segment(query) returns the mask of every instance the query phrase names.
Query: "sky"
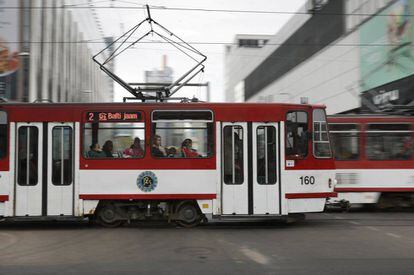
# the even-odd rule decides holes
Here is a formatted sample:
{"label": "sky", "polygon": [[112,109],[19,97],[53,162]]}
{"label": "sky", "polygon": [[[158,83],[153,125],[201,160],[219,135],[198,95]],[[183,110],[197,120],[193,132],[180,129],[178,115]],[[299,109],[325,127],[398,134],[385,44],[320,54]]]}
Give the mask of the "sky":
{"label": "sky", "polygon": [[[292,14],[269,14],[186,11],[152,9],[151,14],[153,19],[164,26],[187,42],[211,42],[220,44],[210,44],[194,45],[198,50],[207,56],[205,73],[194,78],[192,82],[210,82],[211,101],[219,102],[224,100],[224,63],[225,43],[234,42],[235,34],[274,34],[288,21]],[[168,66],[174,70],[174,77],[178,78],[193,65],[188,58],[169,45],[158,43],[145,43],[126,51],[115,60],[116,74],[128,82],[144,82],[144,70],[161,69],[162,55],[166,54],[168,58]],[[306,0],[211,0],[207,1],[181,0],[150,0],[146,2],[129,0],[129,1],[118,0],[112,2],[115,7],[128,6],[144,6],[142,5],[188,8],[222,9],[241,10],[256,10],[290,12],[295,12],[305,4]],[[147,17],[145,10],[139,9],[98,9],[105,35],[117,37]],[[204,88],[186,88],[185,90],[178,92],[177,96],[197,97],[204,101],[206,93]],[[125,96],[130,96],[123,88],[115,84],[115,98],[118,102]],[[95,0],[95,6],[108,6],[108,1],[101,1]],[[161,41],[156,37],[150,37],[148,41]],[[138,34],[134,37],[138,38]]]}

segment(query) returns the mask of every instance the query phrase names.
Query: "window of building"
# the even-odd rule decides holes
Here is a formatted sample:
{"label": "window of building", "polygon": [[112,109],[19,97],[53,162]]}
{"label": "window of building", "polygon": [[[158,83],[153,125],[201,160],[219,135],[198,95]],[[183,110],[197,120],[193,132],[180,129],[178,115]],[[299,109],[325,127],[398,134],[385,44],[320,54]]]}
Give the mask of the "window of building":
{"label": "window of building", "polygon": [[69,185],[72,183],[73,167],[73,143],[72,128],[65,126],[59,126],[53,128],[52,133],[52,183],[55,185]]}
{"label": "window of building", "polygon": [[207,158],[213,156],[213,115],[211,111],[154,111],[152,114],[153,131],[152,135],[151,148],[152,155],[155,157],[182,158]]}
{"label": "window of building", "polygon": [[413,150],[413,141],[411,125],[409,124],[368,124],[366,132],[366,155],[369,160],[407,160],[412,158]]}
{"label": "window of building", "polygon": [[328,158],[332,156],[331,152],[326,119],[325,111],[322,109],[315,109],[313,112],[313,152],[315,157],[320,158]]}
{"label": "window of building", "polygon": [[332,144],[333,148],[334,156],[336,160],[358,160],[360,156],[359,143],[359,129],[358,125],[354,124],[329,124],[329,131]]}
{"label": "window of building", "polygon": [[308,151],[308,114],[304,111],[293,111],[287,113],[286,120],[286,146],[285,144],[286,150],[286,156],[294,157],[298,157],[302,158],[306,156]]}
{"label": "window of building", "polygon": [[39,132],[37,127],[31,126],[21,126],[18,130],[18,153],[17,160],[18,158],[17,180],[19,185],[29,186],[33,185],[37,185],[38,181],[38,134]]}
{"label": "window of building", "polygon": [[225,126],[223,130],[223,152],[224,180],[225,184],[234,184],[232,185],[241,184],[244,182],[244,147],[243,130],[242,126],[236,125],[230,126]]}
{"label": "window of building", "polygon": [[255,48],[259,47],[259,40],[255,39],[239,39],[239,47],[244,47]]}
{"label": "window of building", "polygon": [[83,156],[86,158],[111,159],[143,158],[145,154],[145,125],[142,121],[142,115],[137,112],[87,112],[87,123],[84,124],[83,143]]}
{"label": "window of building", "polygon": [[267,184],[276,184],[276,159],[277,155],[276,150],[276,130],[274,126],[261,126],[257,128],[257,182],[264,185]]}
{"label": "window of building", "polygon": [[6,112],[0,111],[0,159],[2,159],[6,157],[7,153],[8,138],[7,134],[8,134],[7,116]]}

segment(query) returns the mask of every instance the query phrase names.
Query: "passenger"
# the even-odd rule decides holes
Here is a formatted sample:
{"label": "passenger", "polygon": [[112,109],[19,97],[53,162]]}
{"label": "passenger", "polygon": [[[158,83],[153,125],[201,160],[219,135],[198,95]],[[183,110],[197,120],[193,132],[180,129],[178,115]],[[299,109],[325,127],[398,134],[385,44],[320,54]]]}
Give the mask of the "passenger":
{"label": "passenger", "polygon": [[196,150],[192,148],[192,140],[190,139],[186,139],[182,142],[181,151],[182,157],[190,158],[199,157],[201,157],[200,156]]}
{"label": "passenger", "polygon": [[167,156],[168,157],[175,157],[177,153],[177,149],[175,147],[171,147],[166,150]]}
{"label": "passenger", "polygon": [[165,149],[161,146],[161,138],[159,135],[155,135],[153,139],[153,142],[151,150],[152,155],[156,157],[167,157]]}
{"label": "passenger", "polygon": [[104,152],[101,149],[98,143],[95,143],[90,146],[90,151],[88,153],[88,157],[91,158],[105,158],[106,156]]}
{"label": "passenger", "polygon": [[134,140],[134,142],[130,147],[125,150],[124,151],[124,155],[135,158],[142,158],[144,155],[144,151],[141,146],[141,142],[140,138],[136,137]]}
{"label": "passenger", "polygon": [[102,150],[106,157],[111,157],[112,159],[113,155],[113,142],[109,140],[107,140],[104,144],[102,148]]}

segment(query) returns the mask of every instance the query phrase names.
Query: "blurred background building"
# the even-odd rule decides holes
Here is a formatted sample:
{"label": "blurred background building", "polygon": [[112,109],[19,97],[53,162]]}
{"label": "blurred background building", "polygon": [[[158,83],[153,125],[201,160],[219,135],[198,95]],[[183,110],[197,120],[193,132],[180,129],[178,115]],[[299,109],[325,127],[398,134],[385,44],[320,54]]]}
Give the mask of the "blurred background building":
{"label": "blurred background building", "polygon": [[59,102],[104,102],[113,101],[113,81],[104,74],[92,60],[92,55],[98,52],[113,40],[104,36],[98,17],[92,5],[90,9],[66,9],[78,4],[92,3],[82,0],[1,0],[0,8],[0,97],[12,100],[30,102],[37,100]]}
{"label": "blurred background building", "polygon": [[[307,97],[312,104],[325,104],[329,113],[372,111],[391,105],[414,105],[414,17],[414,0],[310,0],[290,20],[279,32],[272,36],[237,36],[234,44],[226,49],[225,64],[225,91],[226,101],[272,102],[290,102],[299,103],[301,97]],[[251,41],[246,44],[246,39]]]}

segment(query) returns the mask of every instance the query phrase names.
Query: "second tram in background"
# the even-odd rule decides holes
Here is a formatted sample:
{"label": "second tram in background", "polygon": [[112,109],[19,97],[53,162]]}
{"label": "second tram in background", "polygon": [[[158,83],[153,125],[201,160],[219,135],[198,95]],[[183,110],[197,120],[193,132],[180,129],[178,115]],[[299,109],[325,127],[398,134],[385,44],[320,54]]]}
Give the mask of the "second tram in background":
{"label": "second tram in background", "polygon": [[339,196],[330,202],[356,205],[376,205],[381,208],[398,207],[414,207],[414,161],[413,148],[414,118],[405,116],[377,115],[337,115],[328,117],[332,144],[335,154],[337,172],[336,176],[337,184],[335,189]]}

